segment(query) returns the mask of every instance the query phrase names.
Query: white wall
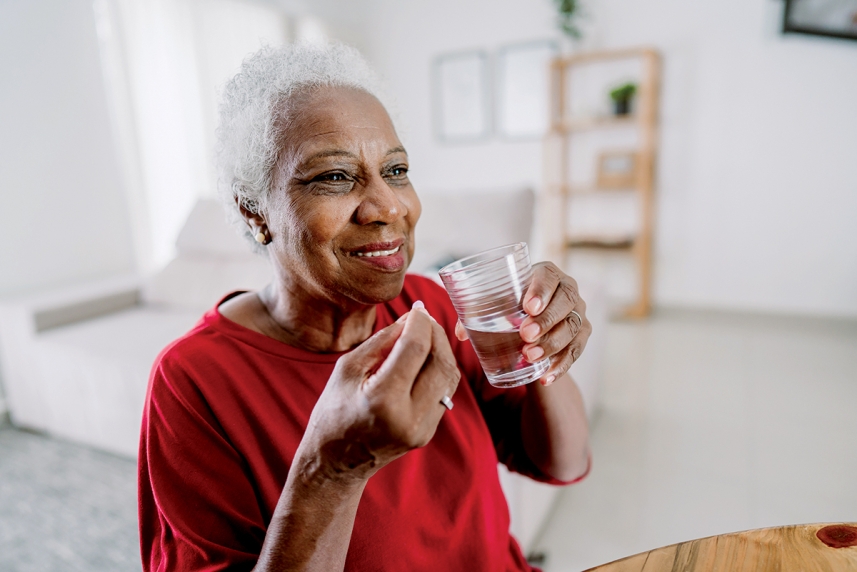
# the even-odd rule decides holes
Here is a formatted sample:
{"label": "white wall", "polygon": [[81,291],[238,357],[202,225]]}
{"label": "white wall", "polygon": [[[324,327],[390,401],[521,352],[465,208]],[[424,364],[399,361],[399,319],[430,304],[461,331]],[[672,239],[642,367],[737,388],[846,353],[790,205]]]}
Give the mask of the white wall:
{"label": "white wall", "polygon": [[[134,271],[134,258],[127,205],[121,184],[106,105],[91,0],[7,0],[0,3],[0,298]],[[7,410],[0,386],[0,418]]]}
{"label": "white wall", "polygon": [[102,78],[91,0],[15,0],[0,2],[0,297],[133,271],[134,264],[128,213],[114,152]]}
{"label": "white wall", "polygon": [[[604,48],[644,45],[658,46],[664,57],[662,154],[659,161],[655,285],[656,304],[857,317],[857,105],[857,43],[778,34],[781,0],[724,0],[716,2],[677,0],[590,0],[583,3],[588,13],[587,47]],[[429,97],[431,60],[439,53],[472,48],[494,50],[504,44],[556,36],[551,0],[365,0],[363,18],[354,20],[365,28],[367,53],[386,77],[399,108],[418,190],[473,188],[524,183],[539,184],[541,177],[541,143],[508,143],[496,139],[486,144],[447,146],[436,143],[432,134]]]}
{"label": "white wall", "polygon": [[105,80],[123,166],[123,181],[133,206],[134,237],[138,269],[147,274],[159,270],[175,256],[175,240],[193,206],[200,197],[210,197],[216,194],[216,174],[213,162],[219,93],[223,84],[237,72],[243,58],[259,49],[263,42],[278,45],[286,42],[288,22],[278,7],[241,0],[94,0]]}
{"label": "white wall", "polygon": [[403,137],[411,158],[411,175],[420,192],[534,183],[541,179],[541,145],[538,141],[511,142],[494,139],[487,143],[468,145],[442,145],[435,141],[431,122],[430,79],[432,61],[438,54],[471,49],[495,50],[504,44],[559,37],[554,31],[554,13],[551,0],[437,0],[433,2],[385,0],[368,0],[368,55],[387,80],[391,94],[396,101]]}
{"label": "white wall", "polygon": [[[857,90],[857,43],[777,34],[781,0],[727,0],[711,3],[671,0],[591,0],[584,4],[588,12],[588,45],[598,48],[654,44],[664,53],[663,136],[659,172],[655,294],[658,303],[857,317],[857,112],[852,99]],[[0,189],[0,296],[132,270],[133,258],[126,207],[111,140],[90,1],[86,0],[14,0],[0,3]],[[540,183],[541,143],[493,140],[485,144],[448,146],[437,144],[432,134],[429,96],[430,62],[439,53],[471,48],[494,50],[504,44],[556,36],[552,1],[546,0],[377,0],[307,3],[282,0],[275,3],[298,12],[309,10],[329,20],[335,32],[363,48],[386,76],[402,117],[416,184],[421,191]]]}

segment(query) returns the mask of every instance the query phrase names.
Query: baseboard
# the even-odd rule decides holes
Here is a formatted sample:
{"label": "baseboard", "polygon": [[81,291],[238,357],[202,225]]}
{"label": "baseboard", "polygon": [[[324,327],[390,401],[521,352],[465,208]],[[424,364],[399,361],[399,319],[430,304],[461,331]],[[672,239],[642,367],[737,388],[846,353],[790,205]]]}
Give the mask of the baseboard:
{"label": "baseboard", "polygon": [[849,316],[828,316],[793,313],[785,313],[732,309],[671,305],[667,306],[661,305],[653,309],[652,316],[656,318],[665,318],[673,320],[682,320],[687,319],[712,323],[731,323],[740,322],[762,326],[779,327],[799,327],[807,329],[852,332],[857,331],[857,318]]}
{"label": "baseboard", "polygon": [[813,322],[849,324],[853,325],[857,324],[857,315],[849,313],[831,313],[808,311],[803,311],[799,308],[788,310],[780,310],[773,308],[767,308],[732,306],[724,306],[676,302],[670,303],[653,303],[653,314],[674,315],[712,315],[744,317],[773,320],[799,320]]}

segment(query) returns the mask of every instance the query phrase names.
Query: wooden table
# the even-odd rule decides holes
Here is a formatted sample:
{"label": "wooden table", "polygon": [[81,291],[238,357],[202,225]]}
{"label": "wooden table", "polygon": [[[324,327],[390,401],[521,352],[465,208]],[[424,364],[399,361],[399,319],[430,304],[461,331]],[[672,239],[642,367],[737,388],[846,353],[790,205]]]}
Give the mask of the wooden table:
{"label": "wooden table", "polygon": [[591,572],[657,572],[664,571],[687,572],[740,572],[744,571],[821,572],[857,571],[857,523],[837,523],[788,526],[727,534],[685,542],[653,550],[590,569]]}

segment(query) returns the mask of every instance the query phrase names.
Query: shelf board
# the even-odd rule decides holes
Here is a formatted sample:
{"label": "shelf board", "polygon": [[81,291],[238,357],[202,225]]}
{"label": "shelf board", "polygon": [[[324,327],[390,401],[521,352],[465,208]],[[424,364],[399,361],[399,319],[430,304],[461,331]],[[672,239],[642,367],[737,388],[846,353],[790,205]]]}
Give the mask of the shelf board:
{"label": "shelf board", "polygon": [[562,197],[563,196],[573,196],[599,194],[611,194],[634,193],[640,192],[641,188],[633,186],[619,188],[607,187],[600,187],[592,185],[569,186],[560,184],[546,184],[544,187],[548,196]]}
{"label": "shelf board", "polygon": [[584,131],[602,128],[634,126],[638,124],[638,118],[634,115],[628,115],[626,116],[602,116],[568,119],[554,126],[554,130],[562,132],[573,132]]}
{"label": "shelf board", "polygon": [[631,192],[639,192],[638,188],[633,186],[623,187],[609,187],[587,186],[573,186],[568,189],[568,195],[580,195],[604,193],[613,194],[617,194]]}
{"label": "shelf board", "polygon": [[566,248],[573,249],[587,249],[616,251],[632,249],[635,244],[635,237],[631,236],[594,236],[588,237],[582,236],[568,239],[566,242]]}
{"label": "shelf board", "polygon": [[638,319],[647,317],[651,310],[650,305],[647,303],[642,301],[625,308],[621,315],[622,318],[629,319]]}
{"label": "shelf board", "polygon": [[629,49],[592,51],[579,53],[554,60],[552,66],[560,68],[572,65],[588,64],[594,62],[657,56],[655,50],[648,48],[631,48]]}

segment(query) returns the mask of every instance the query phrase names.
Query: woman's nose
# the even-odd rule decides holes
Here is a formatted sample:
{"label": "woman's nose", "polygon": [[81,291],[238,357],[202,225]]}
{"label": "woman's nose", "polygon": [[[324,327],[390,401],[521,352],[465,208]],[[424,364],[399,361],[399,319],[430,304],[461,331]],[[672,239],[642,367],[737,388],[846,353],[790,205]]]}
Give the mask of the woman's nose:
{"label": "woman's nose", "polygon": [[355,222],[362,225],[373,224],[390,224],[398,220],[407,214],[407,209],[394,189],[392,189],[382,177],[378,175],[369,180],[364,188],[362,200],[355,213]]}

